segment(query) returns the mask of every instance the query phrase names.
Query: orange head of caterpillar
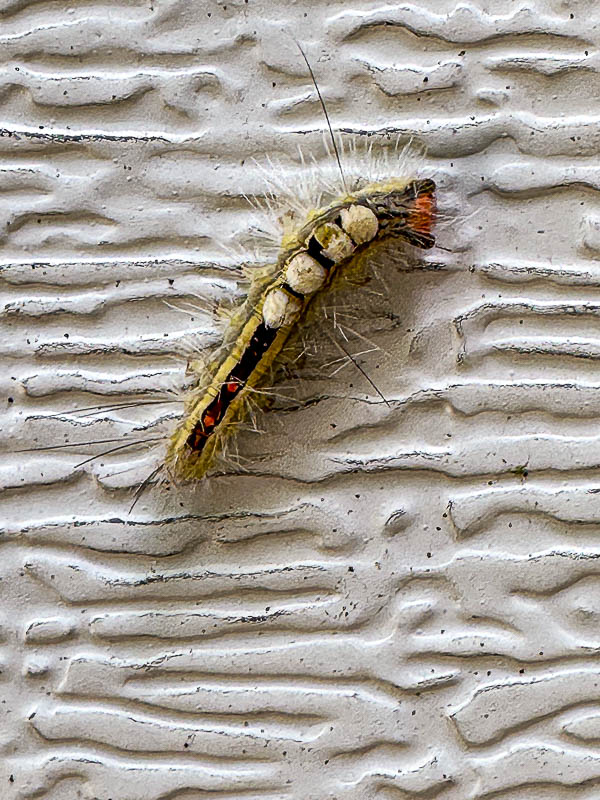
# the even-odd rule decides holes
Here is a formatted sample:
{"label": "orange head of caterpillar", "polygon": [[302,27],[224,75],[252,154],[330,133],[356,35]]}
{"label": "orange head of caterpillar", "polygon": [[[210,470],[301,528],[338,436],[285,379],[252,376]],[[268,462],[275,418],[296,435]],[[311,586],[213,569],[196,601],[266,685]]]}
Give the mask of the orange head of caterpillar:
{"label": "orange head of caterpillar", "polygon": [[436,212],[435,191],[435,183],[430,179],[412,181],[402,189],[372,194],[361,201],[376,214],[380,224],[380,236],[401,236],[413,245],[425,249],[431,248],[436,243],[432,231]]}

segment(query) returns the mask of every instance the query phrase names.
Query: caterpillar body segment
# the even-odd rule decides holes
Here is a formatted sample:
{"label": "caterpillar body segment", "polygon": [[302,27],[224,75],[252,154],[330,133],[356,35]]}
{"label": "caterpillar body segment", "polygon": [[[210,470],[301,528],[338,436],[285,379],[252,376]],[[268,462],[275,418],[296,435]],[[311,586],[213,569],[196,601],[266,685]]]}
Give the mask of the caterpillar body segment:
{"label": "caterpillar body segment", "polygon": [[293,324],[275,328],[267,328],[262,317],[264,298],[262,298],[251,313],[230,350],[220,363],[213,364],[214,376],[205,390],[200,393],[194,393],[188,401],[184,419],[171,438],[167,451],[166,461],[167,467],[174,477],[186,480],[201,478],[205,475],[237,422],[245,418],[248,393],[259,384],[286,342]]}
{"label": "caterpillar body segment", "polygon": [[431,179],[406,181],[392,179],[366,186],[308,214],[303,224],[284,233],[278,260],[270,276],[268,271],[257,277],[257,286],[251,287],[248,300],[232,321],[232,328],[225,337],[229,345],[222,358],[214,362],[209,370],[208,386],[187,399],[185,419],[170,438],[165,465],[173,477],[185,480],[202,478],[210,469],[225,440],[238,422],[244,419],[250,394],[257,389],[279,355],[292,331],[305,314],[315,294],[328,287],[336,273],[382,240],[397,237],[419,248],[431,248],[435,242],[432,231],[435,214],[435,184]]}

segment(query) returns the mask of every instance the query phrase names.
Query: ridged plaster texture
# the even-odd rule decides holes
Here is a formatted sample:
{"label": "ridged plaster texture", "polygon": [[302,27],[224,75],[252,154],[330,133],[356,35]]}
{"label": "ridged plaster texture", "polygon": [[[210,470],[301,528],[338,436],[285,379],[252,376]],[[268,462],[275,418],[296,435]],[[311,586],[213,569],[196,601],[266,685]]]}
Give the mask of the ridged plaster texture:
{"label": "ridged plaster texture", "polygon": [[[600,797],[600,373],[600,205],[600,6],[592,0],[378,2],[374,0],[71,2],[3,0],[0,12],[0,208],[2,457],[0,468],[0,797],[45,800],[590,800]],[[265,172],[294,186],[311,162],[332,164],[323,146],[324,119],[292,33],[305,46],[336,128],[353,141],[383,145],[412,135],[428,149],[420,172],[439,185],[438,249],[383,260],[370,281],[348,287],[309,332],[315,347],[278,390],[274,409],[256,419],[261,433],[242,432],[226,472],[195,487],[148,489],[131,512],[132,490],[151,467],[148,445],[91,458],[121,442],[162,436],[180,406],[151,404],[160,392],[184,383],[184,349],[206,350],[222,336],[210,304],[243,294],[239,265],[267,258],[250,233],[256,215],[245,196],[263,194]],[[340,329],[352,331],[346,344],[388,402],[334,348]]]}

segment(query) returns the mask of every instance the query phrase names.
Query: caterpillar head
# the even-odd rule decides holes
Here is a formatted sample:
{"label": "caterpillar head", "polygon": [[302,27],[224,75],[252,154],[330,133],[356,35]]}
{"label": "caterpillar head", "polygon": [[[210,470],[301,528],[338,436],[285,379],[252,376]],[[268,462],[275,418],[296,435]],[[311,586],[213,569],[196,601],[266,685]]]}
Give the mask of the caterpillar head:
{"label": "caterpillar head", "polygon": [[431,232],[435,218],[436,209],[435,196],[435,183],[430,179],[412,181],[403,188],[371,193],[361,200],[361,204],[371,209],[378,218],[380,225],[379,237],[401,236],[411,244],[424,249],[434,247],[435,239]]}

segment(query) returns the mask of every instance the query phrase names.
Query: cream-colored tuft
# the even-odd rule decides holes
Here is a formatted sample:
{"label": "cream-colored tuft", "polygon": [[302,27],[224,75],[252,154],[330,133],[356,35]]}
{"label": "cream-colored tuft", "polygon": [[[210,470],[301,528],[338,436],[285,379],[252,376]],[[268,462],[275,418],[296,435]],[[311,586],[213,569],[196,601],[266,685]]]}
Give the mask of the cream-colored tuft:
{"label": "cream-colored tuft", "polygon": [[298,317],[302,307],[301,301],[297,298],[288,293],[282,288],[278,287],[273,289],[267,293],[263,304],[262,313],[263,320],[267,327],[275,329],[292,324]]}
{"label": "cream-colored tuft", "polygon": [[351,256],[354,251],[355,247],[353,242],[347,234],[335,223],[326,223],[317,227],[314,233],[314,237],[321,245],[323,254],[336,264]]}
{"label": "cream-colored tuft", "polygon": [[288,262],[284,272],[286,283],[295,291],[303,295],[309,295],[317,291],[324,285],[327,275],[326,270],[313,258],[307,252],[300,252],[293,256]]}
{"label": "cream-colored tuft", "polygon": [[353,205],[342,210],[340,214],[341,222],[342,226],[356,245],[364,244],[374,239],[378,231],[379,225],[377,218],[372,210],[364,206],[357,205]]}

